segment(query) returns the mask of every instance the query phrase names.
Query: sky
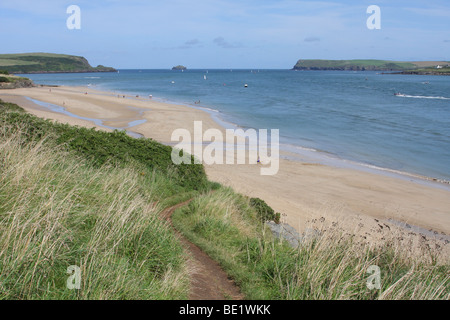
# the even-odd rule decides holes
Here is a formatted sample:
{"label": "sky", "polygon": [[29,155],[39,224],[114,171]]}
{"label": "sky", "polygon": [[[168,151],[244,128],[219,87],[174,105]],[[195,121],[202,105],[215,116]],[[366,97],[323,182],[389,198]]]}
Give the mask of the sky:
{"label": "sky", "polygon": [[[299,59],[378,59],[404,61],[450,61],[450,0],[349,0],[345,1],[257,0],[41,0],[0,0],[0,53],[50,52],[84,56],[94,67],[99,64],[125,69],[165,69],[181,64],[191,69],[214,68],[232,68],[291,69]],[[69,29],[66,22],[72,16],[66,10],[71,4],[80,7],[80,29]],[[371,4],[380,7],[380,29],[369,29],[366,21],[373,15],[366,11]]]}

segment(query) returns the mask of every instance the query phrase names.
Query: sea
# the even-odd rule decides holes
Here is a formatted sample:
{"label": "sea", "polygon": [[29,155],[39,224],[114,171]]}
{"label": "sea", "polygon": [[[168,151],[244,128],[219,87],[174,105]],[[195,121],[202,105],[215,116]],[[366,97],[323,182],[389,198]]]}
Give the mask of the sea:
{"label": "sea", "polygon": [[280,129],[280,148],[295,158],[346,167],[353,166],[408,177],[426,177],[447,184],[450,180],[450,76],[437,76],[388,74],[379,72],[266,70],[203,69],[193,70],[120,70],[116,73],[24,74],[38,84],[53,85],[82,86],[123,94],[137,95],[159,101],[204,109],[224,126],[260,129]]}

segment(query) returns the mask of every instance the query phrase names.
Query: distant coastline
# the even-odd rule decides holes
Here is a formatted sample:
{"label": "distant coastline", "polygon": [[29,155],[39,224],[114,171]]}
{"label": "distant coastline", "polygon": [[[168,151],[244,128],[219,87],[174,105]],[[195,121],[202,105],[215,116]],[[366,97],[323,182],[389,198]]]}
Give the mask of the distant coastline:
{"label": "distant coastline", "polygon": [[73,73],[108,72],[118,72],[115,68],[99,65],[93,68],[85,57],[50,53],[23,53],[21,54],[0,54],[0,69],[10,73],[19,74],[57,73]]}
{"label": "distant coastline", "polygon": [[383,73],[384,74],[396,74],[415,75],[429,75],[446,76],[450,76],[450,68],[446,68],[446,70],[439,71],[429,70],[412,70],[399,72]]}
{"label": "distant coastline", "polygon": [[399,71],[395,74],[412,74],[435,75],[448,75],[450,72],[450,62],[446,61],[416,61],[412,62],[402,61],[376,60],[360,59],[362,60],[329,60],[308,59],[304,60],[299,60],[291,70],[315,70],[320,71],[324,70],[328,71],[332,70],[341,71]]}
{"label": "distant coastline", "polygon": [[106,73],[113,72],[117,72],[117,70],[104,70],[90,69],[85,69],[87,70],[66,71],[40,71],[20,72],[14,72],[17,74],[61,74],[68,73],[66,74],[73,73],[101,73],[108,72]]}

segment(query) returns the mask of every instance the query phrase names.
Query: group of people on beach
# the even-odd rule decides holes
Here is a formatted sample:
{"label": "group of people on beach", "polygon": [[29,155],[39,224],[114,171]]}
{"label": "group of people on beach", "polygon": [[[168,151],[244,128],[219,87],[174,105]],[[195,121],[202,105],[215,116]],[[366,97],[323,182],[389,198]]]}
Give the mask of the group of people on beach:
{"label": "group of people on beach", "polygon": [[[152,99],[152,95],[150,93],[149,98],[150,99]],[[121,96],[124,98],[126,98],[126,96],[124,95]],[[134,96],[137,98],[139,98],[139,95]],[[120,98],[120,95],[117,95],[118,98]]]}

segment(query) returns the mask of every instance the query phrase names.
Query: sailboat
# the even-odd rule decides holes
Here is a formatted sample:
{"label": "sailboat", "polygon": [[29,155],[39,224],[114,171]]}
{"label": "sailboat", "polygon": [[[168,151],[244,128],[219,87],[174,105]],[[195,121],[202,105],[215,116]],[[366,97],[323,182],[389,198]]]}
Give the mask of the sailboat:
{"label": "sailboat", "polygon": [[205,74],[204,76],[204,80],[207,80],[207,78]]}

